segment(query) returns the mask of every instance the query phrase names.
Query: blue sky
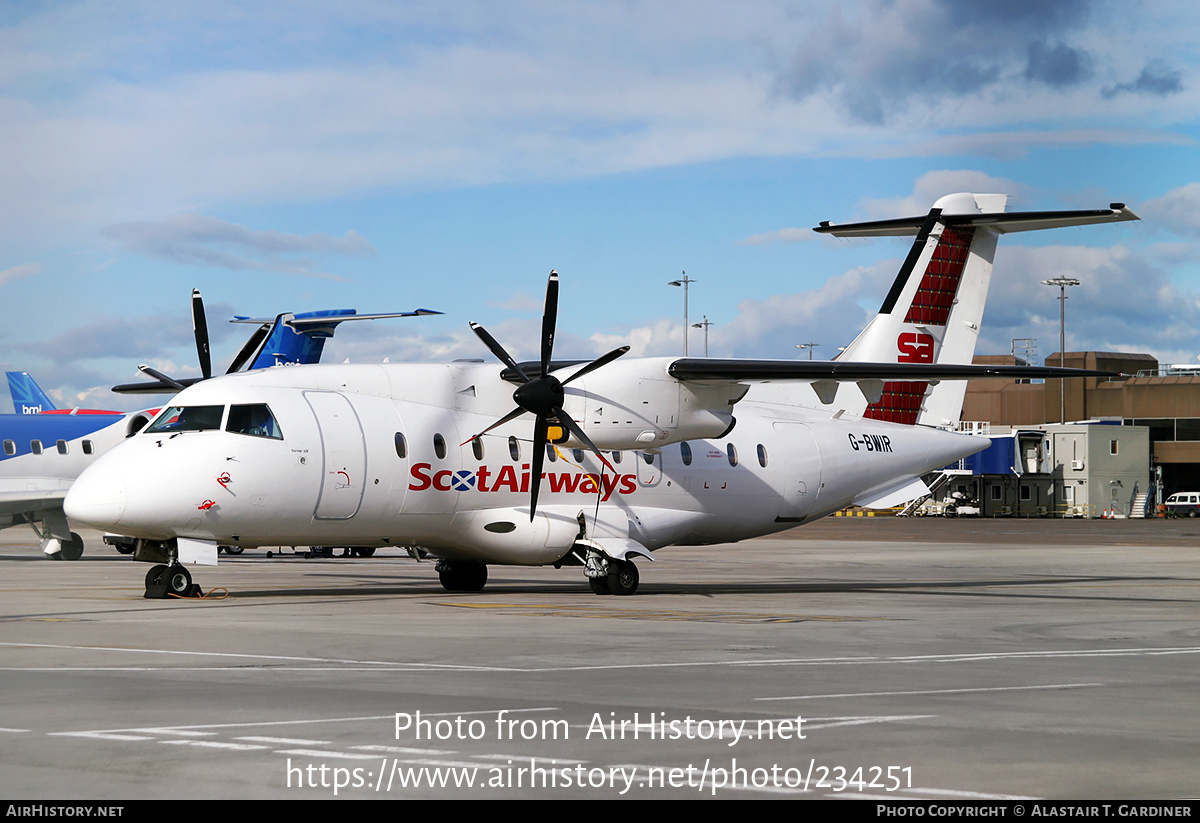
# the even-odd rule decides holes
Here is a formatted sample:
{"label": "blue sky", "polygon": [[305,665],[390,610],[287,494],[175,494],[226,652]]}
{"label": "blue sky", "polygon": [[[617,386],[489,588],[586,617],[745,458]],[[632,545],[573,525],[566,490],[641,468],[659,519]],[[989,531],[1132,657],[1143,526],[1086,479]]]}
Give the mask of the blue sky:
{"label": "blue sky", "polygon": [[692,321],[708,315],[713,356],[794,357],[796,342],[819,341],[816,357],[833,356],[875,311],[906,248],[899,240],[834,241],[807,230],[816,223],[923,213],[940,194],[963,190],[1008,192],[1012,209],[1092,208],[1125,201],[1144,222],[1024,235],[1002,240],[979,351],[1006,352],[1012,337],[1036,337],[1042,357],[1057,350],[1058,303],[1039,280],[1066,272],[1084,281],[1068,301],[1068,348],[1147,351],[1170,363],[1200,358],[1200,10],[1191,2],[992,2],[936,0],[818,2],[413,2],[153,3],[109,2],[8,2],[0,8],[0,259],[0,366],[30,371],[62,403],[131,409],[142,401],[109,393],[144,361],[177,376],[197,373],[187,304],[193,286],[205,293],[218,368],[228,363],[247,332],[228,316],[347,307],[370,312],[432,307],[446,316],[345,326],[328,348],[329,358],[391,362],[488,356],[466,325],[479,320],[518,357],[534,356],[546,273],[555,267],[564,283],[556,354],[583,357],[629,342],[642,355],[682,352],[682,294],[666,282],[689,273]]}

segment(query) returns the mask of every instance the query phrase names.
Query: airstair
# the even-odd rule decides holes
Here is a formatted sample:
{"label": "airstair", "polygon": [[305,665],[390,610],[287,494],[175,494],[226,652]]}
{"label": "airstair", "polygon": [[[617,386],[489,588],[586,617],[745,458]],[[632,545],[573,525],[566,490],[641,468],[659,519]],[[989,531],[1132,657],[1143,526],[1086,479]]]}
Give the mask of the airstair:
{"label": "airstair", "polygon": [[927,475],[925,479],[929,492],[909,502],[895,515],[901,517],[914,516],[923,505],[948,481],[952,478],[972,474],[972,470],[961,468],[962,460],[957,467],[943,469],[932,476]]}

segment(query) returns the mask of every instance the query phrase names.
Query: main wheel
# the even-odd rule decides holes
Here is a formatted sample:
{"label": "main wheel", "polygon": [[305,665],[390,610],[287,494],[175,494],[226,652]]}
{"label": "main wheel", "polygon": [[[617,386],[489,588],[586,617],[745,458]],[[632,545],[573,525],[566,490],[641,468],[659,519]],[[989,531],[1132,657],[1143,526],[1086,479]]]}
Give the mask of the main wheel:
{"label": "main wheel", "polygon": [[222,547],[224,551],[227,555],[241,555],[244,551],[244,547],[240,546],[231,546],[227,545]]}
{"label": "main wheel", "polygon": [[448,564],[448,568],[439,572],[439,578],[443,588],[449,591],[476,592],[480,591],[485,587],[487,580],[487,564],[462,561]]}
{"label": "main wheel", "polygon": [[639,582],[639,575],[636,565],[631,562],[612,560],[610,564],[610,570],[607,580],[607,587],[612,594],[619,595],[631,595],[636,592]]}
{"label": "main wheel", "polygon": [[608,577],[592,577],[588,579],[589,585],[593,593],[597,595],[607,595],[611,594],[608,583]]}

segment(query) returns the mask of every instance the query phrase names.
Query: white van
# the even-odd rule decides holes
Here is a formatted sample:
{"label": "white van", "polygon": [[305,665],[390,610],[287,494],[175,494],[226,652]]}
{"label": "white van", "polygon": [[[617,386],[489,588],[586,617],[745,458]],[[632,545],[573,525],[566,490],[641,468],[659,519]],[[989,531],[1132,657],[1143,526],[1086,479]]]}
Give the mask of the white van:
{"label": "white van", "polygon": [[1180,492],[1172,495],[1165,501],[1168,516],[1182,516],[1195,517],[1200,516],[1200,492]]}

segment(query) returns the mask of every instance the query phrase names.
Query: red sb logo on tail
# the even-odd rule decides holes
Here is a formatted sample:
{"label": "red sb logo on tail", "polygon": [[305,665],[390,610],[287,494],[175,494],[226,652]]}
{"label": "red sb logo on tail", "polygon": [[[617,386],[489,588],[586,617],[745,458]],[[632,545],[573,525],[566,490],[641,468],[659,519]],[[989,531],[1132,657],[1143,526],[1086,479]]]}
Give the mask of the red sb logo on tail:
{"label": "red sb logo on tail", "polygon": [[935,339],[931,334],[911,332],[904,332],[899,335],[897,341],[898,353],[897,362],[904,363],[933,363]]}

